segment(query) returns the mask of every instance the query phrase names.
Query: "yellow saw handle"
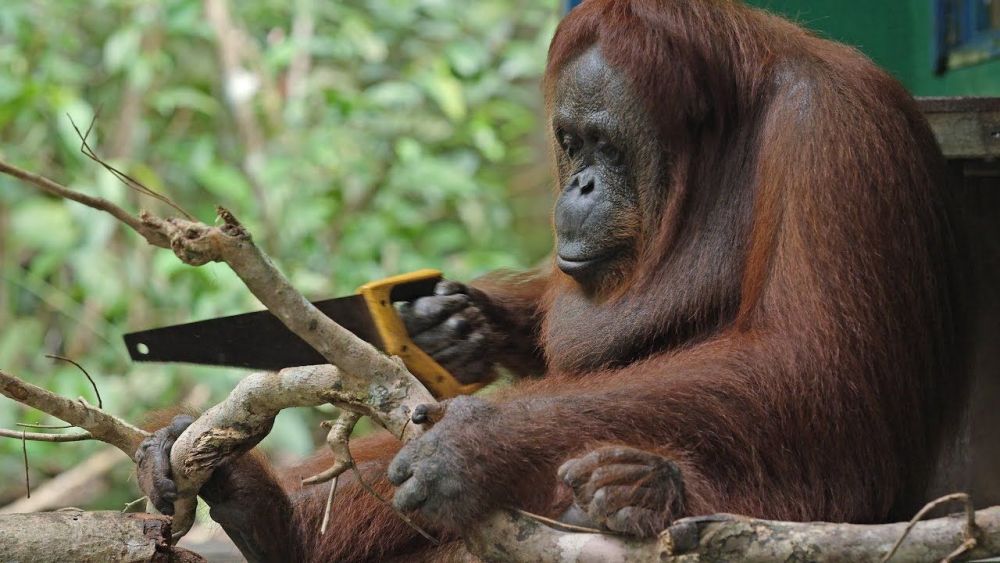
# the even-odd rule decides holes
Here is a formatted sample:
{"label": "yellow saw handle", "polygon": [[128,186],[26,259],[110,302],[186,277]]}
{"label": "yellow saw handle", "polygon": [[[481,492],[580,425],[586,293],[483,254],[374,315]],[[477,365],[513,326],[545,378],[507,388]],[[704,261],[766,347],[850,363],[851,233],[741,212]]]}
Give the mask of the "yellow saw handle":
{"label": "yellow saw handle", "polygon": [[410,372],[420,380],[437,399],[444,399],[465,394],[471,394],[490,382],[463,384],[412,341],[392,302],[390,294],[394,286],[442,277],[442,272],[432,269],[423,269],[417,271],[381,279],[364,284],[356,290],[364,299],[383,344],[383,350],[388,354],[400,357]]}

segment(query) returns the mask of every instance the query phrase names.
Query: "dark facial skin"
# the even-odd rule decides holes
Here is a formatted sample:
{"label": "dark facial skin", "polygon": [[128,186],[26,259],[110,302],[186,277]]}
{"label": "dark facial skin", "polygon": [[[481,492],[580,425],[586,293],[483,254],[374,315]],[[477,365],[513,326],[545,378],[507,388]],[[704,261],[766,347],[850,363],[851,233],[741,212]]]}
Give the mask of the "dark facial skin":
{"label": "dark facial skin", "polygon": [[658,146],[647,125],[650,121],[624,77],[608,65],[597,48],[591,48],[568,66],[557,82],[551,126],[556,144],[556,156],[561,190],[555,206],[556,260],[559,268],[584,286],[605,287],[609,273],[628,268],[642,227],[637,221],[642,195],[637,187],[641,179],[654,170],[658,160],[650,147]]}

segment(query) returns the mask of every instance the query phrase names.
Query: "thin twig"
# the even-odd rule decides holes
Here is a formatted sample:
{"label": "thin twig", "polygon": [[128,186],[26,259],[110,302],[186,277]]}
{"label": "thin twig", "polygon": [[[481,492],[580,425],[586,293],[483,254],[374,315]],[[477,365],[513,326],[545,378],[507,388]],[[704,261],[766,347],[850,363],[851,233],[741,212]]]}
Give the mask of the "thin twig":
{"label": "thin twig", "polygon": [[356,464],[352,463],[351,467],[358,481],[366,491],[395,513],[403,521],[434,545],[439,545],[440,541],[431,535],[405,514],[399,510],[385,499],[365,481]]}
{"label": "thin twig", "polygon": [[88,139],[98,115],[96,111],[86,132],[82,133],[70,115],[66,114],[81,141],[80,152],[104,168],[127,187],[137,192],[158,200],[176,210],[189,220],[194,220],[193,216],[168,197],[154,191],[132,177],[114,167],[99,157],[89,144]]}
{"label": "thin twig", "polygon": [[45,429],[64,429],[73,428],[73,425],[67,425],[69,424],[61,425],[38,424],[32,423],[15,423],[16,426],[24,428]]}
{"label": "thin twig", "polygon": [[[887,555],[882,558],[881,563],[886,563],[893,556],[914,527],[927,513],[941,505],[953,501],[963,501],[967,519],[965,533],[965,542],[949,555],[944,560],[956,557],[975,545],[976,526],[974,509],[967,493],[953,493],[934,500],[926,504],[910,521]],[[971,541],[972,545],[967,548],[965,544]]]}
{"label": "thin twig", "polygon": [[137,506],[142,505],[144,506],[149,497],[144,496],[129,502],[125,504],[121,512],[125,513],[130,512]]}
{"label": "thin twig", "polygon": [[18,431],[0,428],[0,437],[4,437],[18,439],[26,439],[30,441],[51,442],[61,443],[64,442],[72,442],[90,440],[95,438],[88,432],[84,432],[73,434],[55,434]]}
{"label": "thin twig", "polygon": [[78,368],[84,375],[91,384],[97,399],[99,409],[103,409],[103,402],[97,386],[95,382],[88,372],[77,362],[69,358],[52,354],[47,354],[46,357],[49,358],[64,361],[70,363]]}
{"label": "thin twig", "polygon": [[514,508],[513,511],[519,514],[542,523],[550,527],[561,531],[577,533],[592,533],[608,535],[617,535],[615,533],[599,529],[565,523],[520,509]]}
{"label": "thin twig", "polygon": [[[86,459],[47,479],[42,483],[38,483],[34,475],[30,500],[22,494],[20,498],[0,508],[0,519],[6,514],[38,512],[82,502],[95,492],[95,482],[100,482],[100,477],[126,459],[119,451],[112,447],[102,447]],[[60,444],[60,447],[73,445]],[[129,475],[135,474],[128,471]],[[29,444],[29,456],[31,455]]]}
{"label": "thin twig", "polygon": [[962,544],[959,546],[942,560],[943,563],[950,563],[968,551],[976,547],[980,533],[975,520],[975,510],[968,494],[964,493],[959,493],[965,496],[964,503],[966,522],[964,533],[965,538]]}
{"label": "thin twig", "polygon": [[30,498],[31,496],[30,478],[29,469],[29,464],[26,443],[27,443],[26,434],[23,430],[21,436],[25,475],[26,498]]}
{"label": "thin twig", "polygon": [[321,523],[320,534],[325,534],[325,532],[329,522],[332,505],[336,490],[339,480],[339,476],[333,478],[326,502],[323,519]]}
{"label": "thin twig", "polygon": [[342,411],[337,419],[329,421],[322,421],[321,426],[328,431],[326,441],[328,446],[334,455],[335,462],[329,468],[318,474],[302,480],[302,485],[310,485],[325,482],[338,477],[354,463],[348,445],[350,436],[362,415],[351,411]]}
{"label": "thin twig", "polygon": [[942,563],[951,563],[977,545],[977,540],[974,538],[967,538],[962,544],[940,561]]}
{"label": "thin twig", "polygon": [[107,212],[146,238],[153,244],[159,246],[170,247],[165,239],[159,245],[145,235],[151,231],[138,218],[133,216],[120,207],[103,198],[90,196],[67,188],[48,178],[29,172],[0,160],[0,172],[19,179],[38,188],[51,195],[77,202],[92,208]]}
{"label": "thin twig", "polygon": [[89,433],[73,438],[64,438],[63,435],[39,434],[41,441],[72,441],[86,439],[91,437],[115,446],[131,457],[140,443],[149,433],[132,425],[125,421],[106,412],[90,406],[83,399],[74,401],[51,392],[6,373],[0,368],[0,394],[27,406],[40,410],[65,422],[84,429]]}
{"label": "thin twig", "polygon": [[[349,468],[353,470],[358,481],[366,491],[383,504],[389,508],[403,521],[435,545],[439,542],[402,512],[398,510],[377,493],[364,479],[353,459],[348,445],[349,437],[361,415],[356,412],[344,410],[335,421],[323,421],[322,426],[328,430],[326,441],[335,457],[335,462],[331,467],[318,474],[301,481],[303,485],[310,485],[338,479],[340,475]],[[327,502],[326,511],[321,528],[321,534],[325,530],[328,513],[331,508],[333,493],[332,487]]]}

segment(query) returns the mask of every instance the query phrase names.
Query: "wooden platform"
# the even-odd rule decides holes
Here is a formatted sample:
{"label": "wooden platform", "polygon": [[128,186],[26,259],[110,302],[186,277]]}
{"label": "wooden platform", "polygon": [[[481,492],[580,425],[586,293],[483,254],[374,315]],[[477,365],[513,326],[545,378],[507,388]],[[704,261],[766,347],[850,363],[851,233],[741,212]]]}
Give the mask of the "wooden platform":
{"label": "wooden platform", "polygon": [[980,160],[993,165],[986,167],[1000,170],[1000,111],[1000,97],[981,98],[961,97],[931,98],[916,98],[932,128],[945,156],[950,160],[957,159]]}

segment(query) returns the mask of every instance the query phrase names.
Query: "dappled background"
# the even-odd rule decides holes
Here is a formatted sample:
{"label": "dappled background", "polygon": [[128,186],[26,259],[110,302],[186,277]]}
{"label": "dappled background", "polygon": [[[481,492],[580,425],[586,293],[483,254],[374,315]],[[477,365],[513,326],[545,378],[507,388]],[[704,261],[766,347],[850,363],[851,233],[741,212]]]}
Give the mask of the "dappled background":
{"label": "dappled background", "polygon": [[[548,249],[549,170],[542,131],[539,82],[547,45],[559,14],[559,3],[509,0],[297,0],[167,0],[154,3],[136,0],[6,0],[0,10],[0,158],[90,194],[105,197],[127,208],[167,211],[160,203],[131,191],[78,151],[80,142],[69,118],[83,128],[97,115],[91,144],[99,155],[154,190],[169,196],[202,220],[212,220],[216,203],[225,205],[250,227],[260,245],[307,296],[321,298],[348,293],[365,281],[423,267],[441,268],[451,278],[466,279],[496,268],[525,268],[542,261]],[[131,364],[120,338],[126,332],[260,308],[227,266],[188,267],[94,210],[44,196],[3,176],[0,180],[0,368],[65,395],[97,402],[88,382],[73,366],[44,357],[56,353],[82,363],[98,384],[106,410],[137,422],[145,412],[183,403],[202,409],[222,398],[243,373],[235,369]],[[113,509],[138,496],[125,457],[98,444],[26,444],[33,486],[74,467],[54,501],[36,493],[31,509],[70,505]],[[287,460],[312,452],[322,412],[285,411],[265,445],[276,458]],[[26,492],[21,442],[4,438],[0,442],[0,507],[15,501]],[[5,400],[0,403],[0,427],[55,422]]]}

